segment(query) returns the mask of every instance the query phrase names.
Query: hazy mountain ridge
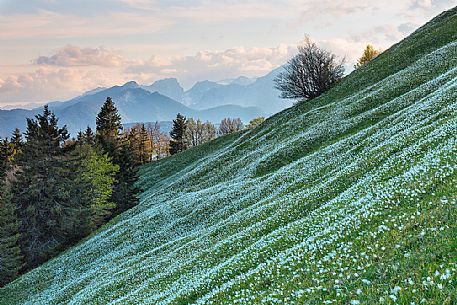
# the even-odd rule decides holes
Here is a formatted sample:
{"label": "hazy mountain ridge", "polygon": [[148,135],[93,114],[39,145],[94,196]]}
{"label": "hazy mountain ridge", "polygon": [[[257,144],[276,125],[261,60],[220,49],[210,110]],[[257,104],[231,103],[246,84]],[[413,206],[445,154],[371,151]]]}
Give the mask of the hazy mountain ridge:
{"label": "hazy mountain ridge", "polygon": [[184,100],[186,104],[197,109],[203,109],[216,106],[216,105],[231,104],[257,107],[261,109],[266,113],[270,115],[282,110],[292,105],[292,101],[279,98],[280,92],[274,88],[274,80],[283,67],[279,67],[264,76],[248,81],[242,79],[238,81],[234,81],[225,85],[215,82],[206,81],[198,83],[184,94]]}
{"label": "hazy mountain ridge", "polygon": [[[130,81],[121,86],[114,86],[110,88],[98,87],[70,100],[49,103],[50,109],[54,111],[59,118],[61,124],[66,124],[73,135],[89,126],[94,127],[95,123],[95,117],[107,96],[111,96],[118,107],[123,119],[123,123],[159,121],[171,121],[179,113],[206,121],[217,123],[224,117],[240,117],[246,125],[251,119],[260,116],[268,116],[291,105],[290,101],[282,100],[278,97],[279,93],[274,87],[273,80],[278,68],[267,75],[254,79],[241,76],[224,84],[207,80],[198,82],[186,92],[175,77],[159,80],[150,85],[140,85],[134,81]],[[30,110],[24,109],[0,110],[0,136],[4,137],[10,135],[15,127],[25,130],[27,117],[32,117],[41,111],[41,106]]]}
{"label": "hazy mountain ridge", "polygon": [[[49,103],[50,109],[55,112],[59,119],[60,124],[66,124],[72,135],[75,135],[79,130],[83,130],[88,126],[94,127],[95,123],[95,118],[107,96],[112,97],[116,104],[122,117],[123,123],[159,121],[170,121],[175,118],[177,113],[181,113],[189,117],[199,118],[205,121],[207,120],[216,123],[225,117],[239,117],[246,123],[252,118],[266,115],[261,109],[254,107],[244,107],[236,105],[220,105],[207,109],[193,109],[182,104],[156,91],[152,92],[145,90],[132,81],[123,86],[117,86],[77,97],[66,102]],[[24,131],[26,126],[26,118],[32,117],[41,111],[41,107],[30,110],[22,109],[4,110],[0,110],[0,136],[4,137],[10,135],[12,131],[16,127]]]}

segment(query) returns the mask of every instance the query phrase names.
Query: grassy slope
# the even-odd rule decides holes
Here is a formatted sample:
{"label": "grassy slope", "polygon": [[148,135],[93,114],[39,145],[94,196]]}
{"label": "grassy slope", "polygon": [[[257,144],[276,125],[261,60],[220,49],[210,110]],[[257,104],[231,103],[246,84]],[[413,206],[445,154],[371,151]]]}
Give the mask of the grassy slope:
{"label": "grassy slope", "polygon": [[301,103],[276,115],[254,130],[228,136],[142,168],[140,185],[145,189],[139,206],[129,211],[77,246],[0,290],[0,304],[205,304],[288,303],[329,304],[418,303],[425,299],[427,304],[457,304],[457,240],[457,8],[438,17],[364,67],[353,73],[327,94],[310,103]]}

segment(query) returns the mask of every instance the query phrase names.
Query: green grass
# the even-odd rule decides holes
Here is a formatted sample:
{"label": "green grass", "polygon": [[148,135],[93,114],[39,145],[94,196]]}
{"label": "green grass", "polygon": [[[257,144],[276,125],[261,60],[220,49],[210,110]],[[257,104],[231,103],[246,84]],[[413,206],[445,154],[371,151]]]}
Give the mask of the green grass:
{"label": "green grass", "polygon": [[0,290],[0,304],[457,304],[457,266],[457,8],[442,14],[362,68],[354,72],[321,97],[310,102],[302,102],[271,117],[255,129],[226,136],[174,156],[142,167],[139,185],[143,190],[140,205],[121,215],[76,246]]}

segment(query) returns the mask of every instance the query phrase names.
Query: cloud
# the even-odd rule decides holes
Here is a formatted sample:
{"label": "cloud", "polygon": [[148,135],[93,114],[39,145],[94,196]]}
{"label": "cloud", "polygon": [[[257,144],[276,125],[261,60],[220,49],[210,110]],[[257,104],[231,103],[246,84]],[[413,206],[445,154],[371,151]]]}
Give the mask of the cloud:
{"label": "cloud", "polygon": [[63,100],[68,99],[80,94],[85,91],[100,86],[110,86],[124,82],[126,77],[119,72],[116,73],[110,69],[87,70],[79,68],[67,67],[42,66],[32,72],[8,76],[0,79],[0,105],[15,104],[42,103],[57,100]]}
{"label": "cloud", "polygon": [[313,0],[311,1],[304,1],[299,4],[301,14],[300,18],[302,22],[307,22],[311,20],[320,20],[324,16],[328,17],[332,17],[334,23],[336,17],[337,18],[346,15],[365,11],[369,9],[374,10],[379,1],[364,1],[362,2],[358,1],[336,0]]}
{"label": "cloud", "polygon": [[410,3],[409,7],[412,9],[428,10],[433,9],[444,9],[450,7],[455,4],[455,0],[412,0]]}
{"label": "cloud", "polygon": [[70,66],[92,66],[115,67],[121,66],[124,62],[124,60],[121,56],[114,53],[114,52],[103,47],[95,48],[82,48],[75,46],[69,45],[61,49],[55,54],[51,56],[41,56],[32,61],[36,64],[41,65]]}
{"label": "cloud", "polygon": [[25,39],[34,39],[39,38],[43,39],[72,38],[106,37],[110,36],[121,37],[121,35],[129,35],[159,32],[173,23],[158,15],[151,15],[128,12],[109,12],[95,16],[77,16],[69,14],[56,13],[52,11],[41,10],[36,14],[20,14],[1,16],[0,21],[0,39],[8,39],[12,40]]}
{"label": "cloud", "polygon": [[363,42],[379,44],[390,46],[393,43],[398,41],[404,37],[405,33],[399,30],[401,29],[405,30],[406,26],[399,27],[389,24],[375,26],[359,33],[351,35],[348,39],[355,42]]}
{"label": "cloud", "polygon": [[165,59],[156,56],[147,61],[142,61],[132,62],[124,71],[132,75],[141,74],[147,74],[167,76],[178,76],[184,85],[191,85],[198,80],[209,79],[216,80],[244,75],[249,76],[258,76],[268,72],[282,64],[296,52],[295,46],[283,44],[272,48],[248,48],[242,47],[232,48],[221,51],[201,51],[189,56],[177,56]]}
{"label": "cloud", "polygon": [[418,24],[410,22],[406,22],[408,23],[403,23],[398,26],[398,31],[406,35],[410,34],[411,33],[416,30],[419,26]]}
{"label": "cloud", "polygon": [[[134,60],[125,58],[105,47],[91,48],[84,48],[69,45],[60,49],[53,55],[37,57],[34,61],[34,71],[10,75],[6,77],[0,77],[0,104],[24,104],[32,102],[43,102],[55,100],[65,100],[81,94],[85,91],[101,86],[106,87],[121,84],[130,80],[134,80],[140,83],[147,84],[159,79],[167,77],[177,77],[184,86],[188,88],[198,81],[207,79],[212,80],[218,80],[237,77],[241,75],[252,77],[262,76],[277,67],[283,64],[297,52],[295,44],[287,44],[283,43],[275,47],[266,48],[258,47],[236,47],[223,50],[208,50],[196,52],[192,55],[166,57],[157,55],[153,55],[144,60]],[[352,65],[365,47],[366,42],[362,39],[357,40],[351,39],[338,38],[317,41],[318,45],[333,52],[342,57],[347,57],[348,64]]]}

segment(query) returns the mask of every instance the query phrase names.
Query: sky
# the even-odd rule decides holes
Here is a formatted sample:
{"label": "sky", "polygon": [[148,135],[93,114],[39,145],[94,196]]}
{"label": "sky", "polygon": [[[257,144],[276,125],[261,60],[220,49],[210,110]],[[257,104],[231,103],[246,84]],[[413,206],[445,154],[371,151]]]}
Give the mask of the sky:
{"label": "sky", "polygon": [[296,53],[296,46],[307,35],[321,47],[329,50],[346,59],[348,68],[352,66],[368,43],[384,50],[413,32],[417,28],[441,12],[457,5],[457,0],[288,0],[228,0],[222,1],[194,0],[20,0],[0,0],[0,107],[15,106],[29,107],[51,101],[66,100],[93,88],[120,85],[133,79],[141,84],[149,84],[159,79],[175,76],[186,90],[196,82],[202,80],[216,81],[235,78],[239,76],[258,77],[283,64]]}

